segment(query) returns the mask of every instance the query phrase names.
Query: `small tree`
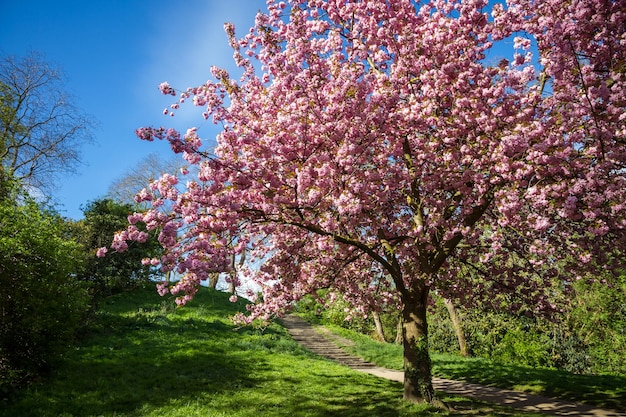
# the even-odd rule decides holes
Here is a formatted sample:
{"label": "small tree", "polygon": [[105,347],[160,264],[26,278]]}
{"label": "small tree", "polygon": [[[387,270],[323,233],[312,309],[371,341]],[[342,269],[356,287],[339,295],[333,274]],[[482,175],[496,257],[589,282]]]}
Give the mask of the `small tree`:
{"label": "small tree", "polygon": [[[214,153],[204,149],[195,127],[183,135],[170,128],[142,128],[136,133],[145,140],[163,139],[199,169],[197,180],[188,182],[186,192],[176,190],[177,178],[164,177],[154,193],[141,196],[158,208],[166,199],[173,202],[169,215],[145,214],[161,231],[165,266],[187,273],[173,289],[190,297],[204,278],[228,264],[231,255],[250,247],[248,277],[263,287],[262,302],[251,308],[251,317],[272,318],[290,308],[296,300],[323,287],[364,309],[382,299],[401,305],[405,362],[404,398],[437,402],[431,381],[426,311],[431,289],[444,297],[467,302],[510,292],[520,302],[506,304],[533,313],[555,311],[549,289],[561,287],[570,280],[600,266],[614,270],[623,266],[615,242],[623,242],[626,222],[625,82],[625,1],[578,0],[567,2],[515,0],[507,5],[478,0],[416,2],[408,0],[353,2],[295,1],[268,3],[268,13],[258,13],[254,28],[239,40],[232,25],[225,25],[236,63],[244,73],[238,81],[225,70],[212,68],[213,81],[182,92],[180,102],[190,98],[222,127]],[[470,265],[486,278],[478,285],[458,272]],[[390,277],[384,292],[379,289],[375,276],[382,272]],[[237,236],[239,243],[229,250],[222,236]],[[512,59],[491,60],[505,48]],[[165,95],[177,92],[165,82],[160,87]],[[124,249],[121,234],[112,247]]]}
{"label": "small tree", "polygon": [[135,216],[136,207],[129,204],[119,203],[110,199],[101,199],[89,203],[83,208],[84,218],[77,226],[81,231],[81,241],[86,249],[86,265],[81,276],[83,280],[93,283],[95,291],[100,295],[104,295],[125,290],[133,287],[138,284],[149,282],[156,273],[153,266],[142,264],[142,259],[157,257],[161,254],[161,247],[157,239],[157,232],[146,233],[140,224],[136,224],[132,231],[133,238],[138,241],[133,243],[124,253],[117,253],[105,258],[95,256],[98,250],[112,240],[115,233],[128,225],[128,221]]}
{"label": "small tree", "polygon": [[72,104],[73,99],[66,94],[61,73],[35,53],[27,57],[17,58],[10,56],[0,56],[0,170],[21,181],[24,186],[37,188],[41,191],[50,191],[54,189],[54,178],[61,173],[74,172],[80,161],[80,146],[91,140],[91,131],[92,121]]}

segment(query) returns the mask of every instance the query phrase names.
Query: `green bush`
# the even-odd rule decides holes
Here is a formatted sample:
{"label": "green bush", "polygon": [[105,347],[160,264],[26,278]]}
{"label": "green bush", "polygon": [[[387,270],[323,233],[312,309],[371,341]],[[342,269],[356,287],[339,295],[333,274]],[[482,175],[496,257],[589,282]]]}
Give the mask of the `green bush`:
{"label": "green bush", "polygon": [[[157,239],[158,231],[151,231],[145,243],[132,242],[126,251],[120,253],[112,251],[102,258],[96,257],[96,251],[101,247],[109,247],[116,232],[126,229],[129,225],[128,216],[134,212],[139,211],[138,207],[108,199],[101,199],[88,203],[83,209],[85,218],[73,225],[73,233],[76,238],[85,248],[85,267],[79,278],[92,284],[92,288],[96,297],[100,298],[135,288],[151,281],[157,273],[153,267],[142,265],[141,260],[145,258],[161,257],[162,249]],[[137,227],[145,231],[144,223],[137,223]]]}
{"label": "green bush", "polygon": [[429,346],[432,352],[444,353],[459,354],[459,345],[451,319],[442,298],[437,297],[429,308],[428,315]]}
{"label": "green bush", "polygon": [[[593,358],[588,345],[579,333],[562,323],[558,323],[553,326],[551,334],[551,362],[553,367],[577,374],[594,373],[592,362]],[[597,360],[611,353],[606,351],[605,345],[605,352],[595,356]],[[597,369],[604,369],[604,372],[609,371],[605,366]],[[618,353],[621,349],[617,348]],[[609,348],[610,351],[615,351]]]}
{"label": "green bush", "polygon": [[574,284],[574,290],[568,315],[568,335],[573,335],[573,344],[584,345],[587,350],[590,372],[597,373],[626,374],[626,275],[613,276],[607,274],[594,279],[580,280]]}
{"label": "green bush", "polygon": [[[505,312],[486,311],[476,308],[459,308],[466,340],[470,355],[492,359],[518,365],[545,366],[579,374],[603,373],[626,374],[626,297],[618,297],[624,289],[623,276],[611,287],[601,283],[579,283],[576,294],[572,298],[568,310],[550,320],[540,317],[527,317]],[[458,343],[447,311],[442,301],[438,300],[429,311],[429,340],[431,349],[436,352],[455,354],[459,352]]]}
{"label": "green bush", "polygon": [[53,363],[73,339],[84,318],[89,306],[89,300],[85,286],[76,280],[75,274],[80,268],[82,258],[81,247],[76,243],[65,238],[64,222],[58,215],[44,210],[32,201],[17,205],[13,199],[0,198],[0,297],[0,398],[4,398],[18,386],[50,370]]}
{"label": "green bush", "polygon": [[514,364],[522,364],[535,367],[547,367],[552,365],[549,352],[549,342],[543,334],[528,330],[517,328],[509,330],[494,350],[491,357],[495,360],[503,363]]}
{"label": "green bush", "polygon": [[[348,302],[340,298],[335,300],[330,306],[326,306],[318,301],[313,296],[309,295],[300,299],[293,310],[310,322],[320,324],[329,324],[341,327],[345,329],[352,330],[379,340],[374,321],[371,315],[366,316],[350,313],[353,309]],[[399,316],[399,312],[379,313],[386,341],[395,341]],[[322,292],[320,295],[325,296]]]}

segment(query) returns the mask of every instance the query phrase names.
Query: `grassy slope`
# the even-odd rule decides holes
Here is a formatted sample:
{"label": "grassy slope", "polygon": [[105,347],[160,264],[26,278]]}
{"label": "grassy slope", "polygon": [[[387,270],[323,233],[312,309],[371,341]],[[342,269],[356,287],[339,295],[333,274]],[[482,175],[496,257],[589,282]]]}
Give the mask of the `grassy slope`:
{"label": "grassy slope", "polygon": [[51,378],[32,386],[11,404],[0,404],[0,417],[51,416],[143,416],[256,416],[451,416],[473,414],[488,416],[532,416],[455,397],[443,397],[459,411],[441,412],[424,405],[411,405],[401,401],[401,385],[350,370],[308,353],[287,336],[283,328],[273,325],[263,331],[250,328],[236,329],[228,318],[243,304],[233,305],[227,301],[227,295],[204,289],[187,308],[173,308],[171,300],[160,299],[153,288],[110,298],[103,306],[85,342],[67,353],[64,362]]}
{"label": "grassy slope", "polygon": [[[500,364],[484,358],[464,358],[452,355],[432,353],[434,375],[448,379],[461,380],[510,389],[518,390],[551,397],[562,398],[617,410],[626,410],[626,376],[594,375],[577,375],[553,369],[539,368]],[[326,326],[333,332],[345,338],[355,341],[355,346],[351,348],[354,353],[374,363],[393,369],[402,369],[402,347],[398,345],[379,343],[366,336],[335,326]]]}

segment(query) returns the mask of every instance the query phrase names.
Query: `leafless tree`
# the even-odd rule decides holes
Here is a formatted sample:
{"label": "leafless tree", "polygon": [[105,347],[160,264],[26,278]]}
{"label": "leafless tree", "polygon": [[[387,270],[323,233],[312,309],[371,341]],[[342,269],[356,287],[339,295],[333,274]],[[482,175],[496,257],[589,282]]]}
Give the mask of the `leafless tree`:
{"label": "leafless tree", "polygon": [[21,181],[25,187],[37,189],[46,194],[54,189],[61,174],[75,173],[80,164],[80,149],[83,144],[92,140],[93,120],[81,111],[73,104],[75,100],[65,92],[64,78],[59,69],[44,61],[39,53],[32,53],[27,57],[0,56],[0,168],[2,175],[9,175]]}
{"label": "leafless tree", "polygon": [[151,182],[160,178],[163,173],[168,173],[172,174],[179,170],[182,166],[184,161],[180,158],[165,160],[156,153],[150,153],[136,165],[132,167],[124,174],[120,177],[114,180],[109,187],[107,194],[108,197],[120,202],[131,204],[135,203],[134,196],[144,188],[148,188]]}

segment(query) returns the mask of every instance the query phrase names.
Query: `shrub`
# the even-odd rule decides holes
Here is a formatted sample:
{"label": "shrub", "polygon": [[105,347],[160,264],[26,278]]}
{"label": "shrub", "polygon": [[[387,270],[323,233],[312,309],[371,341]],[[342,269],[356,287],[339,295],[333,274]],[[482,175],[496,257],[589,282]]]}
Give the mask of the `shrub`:
{"label": "shrub", "polygon": [[20,385],[50,370],[54,361],[74,338],[88,308],[89,302],[86,287],[75,279],[75,273],[79,269],[82,258],[79,245],[73,241],[65,239],[63,220],[57,215],[42,209],[32,201],[17,205],[14,200],[0,197],[0,297],[0,395],[4,398]]}
{"label": "shrub", "polygon": [[549,350],[550,343],[542,333],[536,332],[529,329],[513,328],[508,331],[500,342],[495,348],[491,357],[495,360],[500,362],[512,364],[522,364],[535,367],[546,367],[551,365]]}

